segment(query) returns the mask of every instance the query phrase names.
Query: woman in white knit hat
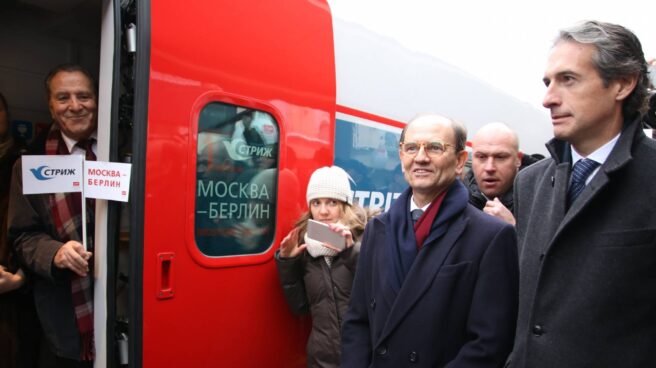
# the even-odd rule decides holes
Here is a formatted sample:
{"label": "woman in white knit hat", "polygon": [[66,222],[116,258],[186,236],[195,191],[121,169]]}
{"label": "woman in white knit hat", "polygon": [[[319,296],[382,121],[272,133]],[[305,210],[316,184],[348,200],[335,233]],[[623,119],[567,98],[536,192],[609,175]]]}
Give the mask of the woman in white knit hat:
{"label": "woman in white knit hat", "polygon": [[[358,238],[362,235],[366,221],[366,214],[363,209],[353,204],[348,174],[342,169],[336,166],[318,168],[311,176],[307,190],[307,200],[309,209],[297,222],[294,229],[282,240],[280,248],[275,257],[278,268],[280,281],[288,304],[293,313],[300,314],[311,313],[313,327],[307,346],[307,367],[339,367],[340,355],[340,335],[341,323],[348,306],[359,248]],[[306,233],[309,218],[329,225],[331,230],[344,237],[346,245],[342,251],[333,245],[312,239]]]}

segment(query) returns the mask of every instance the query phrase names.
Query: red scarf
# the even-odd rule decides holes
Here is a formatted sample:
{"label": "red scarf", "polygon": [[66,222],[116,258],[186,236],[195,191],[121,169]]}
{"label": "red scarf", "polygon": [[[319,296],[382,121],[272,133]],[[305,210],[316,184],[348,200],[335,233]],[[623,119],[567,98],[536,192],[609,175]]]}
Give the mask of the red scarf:
{"label": "red scarf", "polygon": [[428,235],[430,231],[432,225],[439,211],[442,202],[446,195],[447,190],[445,190],[434,199],[426,210],[414,225],[415,236],[417,243],[417,250],[421,249],[424,241]]}
{"label": "red scarf", "polygon": [[[86,361],[93,361],[95,354],[94,346],[93,315],[93,286],[90,272],[87,276],[81,277],[76,274],[71,273],[71,283],[72,299],[76,318],[76,322],[81,342],[81,360]],[[82,232],[81,193],[55,193],[50,196],[50,208],[54,225],[61,241],[66,242],[70,240],[80,241]],[[47,155],[66,155],[70,154],[57,125],[53,124],[48,136],[45,147]],[[93,213],[89,213],[94,206],[87,206],[87,228],[93,229]],[[93,235],[87,242],[88,247],[92,248]],[[93,231],[87,233],[93,234]]]}

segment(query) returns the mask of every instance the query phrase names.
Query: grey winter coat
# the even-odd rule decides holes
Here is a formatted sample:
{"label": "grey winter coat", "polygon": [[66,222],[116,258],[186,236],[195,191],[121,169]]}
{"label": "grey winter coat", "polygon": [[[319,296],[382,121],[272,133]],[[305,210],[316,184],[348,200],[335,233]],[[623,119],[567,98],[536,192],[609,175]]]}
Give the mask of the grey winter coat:
{"label": "grey winter coat", "polygon": [[571,169],[570,149],[564,141],[552,140],[548,146],[553,158],[540,161],[519,173],[514,187],[520,262],[519,312],[514,349],[507,366],[532,368],[573,367],[579,368],[656,367],[656,257],[656,185],[656,142],[645,136],[638,121],[625,122],[625,127],[608,158],[567,212],[566,198]]}

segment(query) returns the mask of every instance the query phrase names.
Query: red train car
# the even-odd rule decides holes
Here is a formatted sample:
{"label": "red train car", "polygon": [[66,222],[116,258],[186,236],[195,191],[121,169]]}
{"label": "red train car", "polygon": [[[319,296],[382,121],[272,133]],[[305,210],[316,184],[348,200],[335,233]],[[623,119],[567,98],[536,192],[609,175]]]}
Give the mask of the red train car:
{"label": "red train car", "polygon": [[[308,317],[294,317],[287,308],[278,281],[272,254],[305,207],[305,188],[310,175],[317,167],[336,164],[345,168],[355,180],[354,198],[365,206],[387,208],[404,188],[397,152],[399,131],[403,123],[419,112],[436,112],[464,121],[470,130],[490,121],[504,121],[518,130],[525,150],[540,151],[550,132],[547,116],[434,57],[405,49],[396,42],[334,15],[326,0],[243,1],[106,0],[77,2],[100,12],[97,57],[99,88],[99,160],[132,162],[132,185],[128,207],[102,201],[96,206],[95,299],[96,366],[169,367],[305,367],[305,345],[311,322]],[[61,10],[71,8],[68,1],[49,1],[54,20],[65,16]],[[85,51],[70,59],[64,61],[85,62]],[[33,11],[34,4],[21,8]]]}

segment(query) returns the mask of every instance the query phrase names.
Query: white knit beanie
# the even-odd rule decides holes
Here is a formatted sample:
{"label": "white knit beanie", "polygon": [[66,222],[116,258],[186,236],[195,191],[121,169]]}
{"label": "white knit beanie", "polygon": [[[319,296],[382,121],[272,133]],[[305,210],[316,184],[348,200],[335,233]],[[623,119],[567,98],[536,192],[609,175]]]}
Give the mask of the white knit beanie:
{"label": "white knit beanie", "polygon": [[350,189],[350,185],[349,180],[352,180],[346,171],[341,168],[336,166],[330,167],[323,167],[314,171],[309,181],[306,193],[308,206],[313,199],[322,198],[331,198],[352,204],[352,193]]}

